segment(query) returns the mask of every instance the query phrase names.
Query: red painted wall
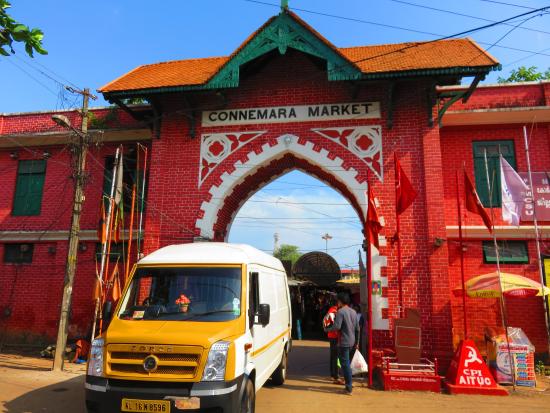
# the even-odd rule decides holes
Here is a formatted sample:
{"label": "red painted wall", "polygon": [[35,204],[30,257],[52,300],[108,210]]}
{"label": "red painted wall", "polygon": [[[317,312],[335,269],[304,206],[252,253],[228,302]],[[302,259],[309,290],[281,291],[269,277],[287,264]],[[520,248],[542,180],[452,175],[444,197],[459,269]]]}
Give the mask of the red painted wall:
{"label": "red painted wall", "polygon": [[[383,290],[389,301],[388,318],[397,317],[397,249],[392,239],[395,233],[393,153],[397,151],[405,171],[420,195],[401,218],[404,265],[404,306],[420,308],[422,318],[424,351],[433,356],[448,357],[452,348],[452,329],[460,329],[462,324],[460,302],[449,294],[459,278],[456,242],[450,240],[444,248],[434,245],[435,238],[446,238],[445,225],[455,225],[454,171],[465,161],[467,169],[472,172],[471,140],[515,138],[519,170],[525,170],[525,159],[521,155],[521,136],[519,127],[438,128],[427,125],[426,83],[417,81],[398,84],[395,94],[393,128],[386,127],[388,108],[386,84],[365,85],[356,90],[347,83],[327,82],[325,72],[301,54],[290,51],[283,57],[278,56],[252,72],[244,71],[239,89],[225,91],[225,99],[208,94],[194,96],[193,101],[199,111],[219,108],[225,103],[230,108],[236,108],[360,101],[381,101],[383,119],[257,125],[204,128],[197,121],[195,137],[191,133],[191,117],[198,119],[178,95],[165,96],[162,100],[161,138],[151,141],[149,185],[145,225],[145,249],[149,252],[168,244],[190,242],[200,233],[195,224],[201,216],[201,204],[210,197],[209,188],[221,182],[221,175],[252,150],[260,151],[263,144],[272,144],[277,137],[288,132],[345,160],[344,168],[352,167],[359,171],[359,180],[370,179],[381,205],[380,211],[387,224],[382,232],[389,242],[381,248],[381,255],[388,257],[388,265],[381,271],[388,277],[389,287]],[[12,316],[0,318],[3,331],[53,337],[56,331],[66,250],[65,241],[37,243],[32,265],[0,265],[0,284],[9,287],[0,289],[0,308],[12,308]],[[69,154],[61,147],[51,147],[52,158],[48,162],[42,213],[39,217],[14,217],[10,216],[17,163],[9,158],[10,149],[0,149],[0,231],[68,229],[73,184],[67,177]],[[339,127],[354,125],[382,125],[384,182],[377,181],[362,162],[341,147],[310,131],[315,127]],[[334,186],[347,196],[348,190],[337,183],[326,171],[288,155],[251,175],[227,200],[216,222],[217,237],[222,239],[237,205],[275,175],[289,167],[298,167]],[[264,135],[233,153],[198,187],[201,133],[247,131],[266,130]],[[72,323],[75,334],[85,332],[90,324],[92,312],[91,292],[95,268],[93,260],[94,242],[80,255],[74,298]],[[503,88],[492,90],[479,89],[472,97],[468,107],[515,104],[538,105],[547,100],[547,87],[530,88],[526,90]],[[96,229],[99,201],[103,179],[103,157],[114,152],[114,145],[107,145],[93,153],[88,165],[90,173],[82,229]],[[521,308],[511,319],[511,323],[523,327],[540,350],[544,339],[540,301],[530,299],[519,303],[510,301],[510,309]],[[50,114],[1,117],[0,134],[51,130]],[[491,301],[472,303],[471,317],[472,329],[478,335],[487,324],[499,325],[499,313]],[[550,153],[548,126],[540,124],[533,139],[533,161],[535,169],[548,169]],[[480,241],[468,240],[467,275],[492,271],[493,267],[482,263]],[[536,275],[533,248],[530,244],[530,265],[513,267],[532,278]],[[376,345],[392,346],[391,333],[376,332]],[[38,151],[36,155],[19,150],[20,159],[41,155],[42,148],[32,148]],[[126,114],[121,114],[122,125],[133,126]],[[469,214],[466,224],[481,224],[479,220]],[[57,246],[56,254],[47,253],[51,243]],[[0,254],[3,247],[0,233]]]}
{"label": "red painted wall", "polygon": [[[473,180],[474,174],[472,142],[486,140],[514,140],[517,171],[527,171],[527,164],[523,133],[523,125],[504,125],[445,127],[441,130],[442,153],[445,166],[442,171],[442,178],[445,183],[445,225],[457,226],[458,222],[457,216],[455,172],[462,171],[462,165]],[[460,110],[501,107],[523,107],[548,105],[548,83],[524,85],[488,87],[478,88],[467,104],[457,104],[450,110]],[[546,352],[548,347],[542,298],[536,297],[527,299],[507,299],[507,307],[509,315],[509,325],[522,328],[536,347],[538,352]],[[479,342],[483,342],[483,335],[486,327],[498,327],[502,325],[500,308],[497,299],[467,299],[467,305],[470,334]],[[530,158],[533,171],[548,171],[550,167],[550,128],[548,124],[538,123],[533,125],[527,125],[530,136]],[[464,233],[466,247],[465,258],[465,279],[484,274],[497,270],[495,264],[483,264],[482,240],[469,238],[467,228]],[[523,275],[540,282],[535,243],[533,239],[528,242],[529,254],[529,264],[502,265],[502,271]],[[460,253],[458,240],[448,240],[450,285],[454,288],[460,286]],[[462,299],[451,296],[454,333],[462,336],[463,326]],[[463,206],[463,225],[483,225],[482,220],[476,215],[465,211]],[[495,225],[504,225],[500,208],[494,208]],[[543,253],[550,253],[545,242],[543,246]],[[460,174],[460,186],[463,181]]]}
{"label": "red painted wall", "polygon": [[[42,339],[51,342],[57,331],[63,282],[67,253],[67,244],[66,240],[48,241],[48,231],[69,230],[74,189],[69,148],[65,146],[16,147],[0,149],[0,287],[0,339],[3,343],[20,342],[39,343]],[[81,241],[87,251],[79,251],[73,296],[72,315],[69,329],[71,337],[86,336],[90,328],[93,311],[92,293],[95,275],[95,241]],[[46,174],[40,216],[11,216],[19,160],[42,159],[45,149],[52,155],[47,159]],[[85,188],[86,197],[81,218],[81,230],[97,230],[100,201],[103,185],[105,158],[114,154],[117,145],[112,142],[98,147],[92,146],[88,152],[87,167],[88,178]],[[2,116],[0,141],[18,134],[41,133],[59,130],[51,120],[52,113],[40,113]],[[3,262],[5,242],[11,236],[1,231],[42,231],[44,239],[34,243],[33,259],[31,264],[8,264]],[[110,127],[142,127],[119,110],[116,123]],[[75,125],[79,126],[79,118],[75,112],[64,112]],[[96,119],[104,116],[109,110],[94,111]],[[14,160],[10,157],[10,153],[17,153],[18,158]],[[135,143],[128,143],[126,147],[134,147]]]}
{"label": "red painted wall", "polygon": [[[311,132],[311,128],[373,124],[382,125],[385,183],[379,182],[370,174],[375,193],[381,204],[381,213],[387,222],[382,234],[389,238],[395,234],[393,152],[398,151],[405,169],[421,195],[415,203],[402,217],[403,244],[405,260],[404,273],[405,305],[420,308],[423,320],[425,350],[432,354],[448,356],[451,348],[451,312],[448,298],[447,249],[433,247],[433,236],[444,236],[443,185],[439,178],[441,167],[438,129],[428,127],[425,99],[425,84],[411,82],[398,88],[396,97],[393,130],[386,127],[387,102],[384,85],[372,85],[361,87],[355,99],[359,101],[382,101],[382,119],[278,124],[199,129],[196,133],[266,130],[266,134],[231,154],[207,179],[198,191],[198,183],[200,140],[189,136],[189,120],[179,112],[163,119],[161,137],[152,144],[152,164],[148,203],[158,207],[148,210],[146,222],[147,239],[146,244],[149,251],[174,242],[190,242],[198,232],[194,225],[200,214],[200,205],[211,195],[207,192],[211,185],[219,184],[222,172],[232,171],[234,163],[252,150],[261,151],[261,146],[286,133],[295,135],[344,159],[346,167],[352,166],[360,172],[360,180],[368,179],[365,165],[341,147]],[[353,101],[353,89],[344,84],[325,80],[327,76],[302,55],[290,52],[285,56],[276,58],[258,72],[242,78],[239,89],[226,91],[230,108],[329,103]],[[226,208],[221,211],[216,227],[221,237],[238,202],[252,193],[263,183],[292,163],[332,185],[332,180],[316,169],[295,162],[290,156],[248,178],[247,187],[239,187],[226,202]],[[397,307],[396,245],[389,243],[381,249],[381,254],[388,256],[388,267],[382,270],[389,279],[389,287],[386,291],[390,302],[389,316],[395,316]],[[376,332],[376,340],[378,345],[391,345],[390,334]],[[203,100],[198,103],[199,107],[213,107],[217,102]],[[175,100],[169,104],[173,111],[181,111]]]}

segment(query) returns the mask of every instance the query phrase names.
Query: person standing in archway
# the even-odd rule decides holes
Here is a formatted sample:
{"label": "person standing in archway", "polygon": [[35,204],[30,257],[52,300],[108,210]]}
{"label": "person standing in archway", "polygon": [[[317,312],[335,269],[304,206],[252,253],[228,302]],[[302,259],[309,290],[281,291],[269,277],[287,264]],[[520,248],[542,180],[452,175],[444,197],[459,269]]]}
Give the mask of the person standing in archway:
{"label": "person standing in archway", "polygon": [[[330,346],[330,354],[329,358],[330,372],[334,384],[344,384],[339,377],[338,356],[338,339],[339,331],[328,331],[327,334]],[[330,300],[330,306],[326,314],[323,319],[323,328],[327,329],[333,326],[338,307],[332,297]]]}
{"label": "person standing in archway", "polygon": [[338,341],[338,355],[345,381],[345,392],[351,395],[353,387],[352,384],[352,372],[350,364],[350,354],[358,347],[359,331],[359,326],[356,312],[349,306],[351,301],[349,294],[340,291],[337,297],[338,312],[336,314],[333,326],[325,329],[326,332],[335,331],[339,332]]}

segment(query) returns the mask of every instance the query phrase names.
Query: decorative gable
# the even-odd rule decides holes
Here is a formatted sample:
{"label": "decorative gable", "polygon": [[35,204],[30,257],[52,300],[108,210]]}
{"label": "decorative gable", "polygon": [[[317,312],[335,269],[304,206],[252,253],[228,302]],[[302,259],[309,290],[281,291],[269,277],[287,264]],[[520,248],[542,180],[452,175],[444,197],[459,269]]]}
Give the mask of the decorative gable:
{"label": "decorative gable", "polygon": [[214,89],[219,88],[237,87],[239,83],[239,76],[241,66],[275,49],[283,56],[289,47],[327,61],[328,80],[352,80],[361,78],[361,72],[358,67],[348,60],[334,47],[295,15],[287,11],[282,11],[279,15],[271,19],[231,56],[228,62],[207,82],[206,87]]}

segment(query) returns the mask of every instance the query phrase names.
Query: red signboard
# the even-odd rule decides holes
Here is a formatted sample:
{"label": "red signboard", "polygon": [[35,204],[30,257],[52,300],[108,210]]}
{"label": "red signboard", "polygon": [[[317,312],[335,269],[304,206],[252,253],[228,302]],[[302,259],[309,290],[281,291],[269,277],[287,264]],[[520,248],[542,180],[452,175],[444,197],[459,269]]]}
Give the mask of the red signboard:
{"label": "red signboard", "polygon": [[450,392],[454,394],[475,394],[498,395],[508,395],[507,391],[496,383],[488,367],[482,358],[475,344],[472,340],[463,340],[460,344],[446,376],[446,385]]}
{"label": "red signboard", "polygon": [[[533,172],[532,176],[534,191],[529,191],[521,194],[521,198],[523,201],[521,217],[521,221],[533,221],[536,213],[537,220],[544,221],[550,221],[550,175],[546,172]],[[529,178],[527,172],[518,173],[529,187]]]}

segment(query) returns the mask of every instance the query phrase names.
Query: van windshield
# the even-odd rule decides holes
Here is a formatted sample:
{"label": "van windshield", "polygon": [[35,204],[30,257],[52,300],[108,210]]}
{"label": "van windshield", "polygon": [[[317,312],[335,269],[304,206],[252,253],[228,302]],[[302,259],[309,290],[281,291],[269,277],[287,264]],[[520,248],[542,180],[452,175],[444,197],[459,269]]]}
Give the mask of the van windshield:
{"label": "van windshield", "polygon": [[164,267],[160,268],[138,268],[124,297],[118,317],[124,320],[161,320],[215,322],[232,320],[238,318],[241,313],[241,268],[235,267],[179,267],[175,268]]}

